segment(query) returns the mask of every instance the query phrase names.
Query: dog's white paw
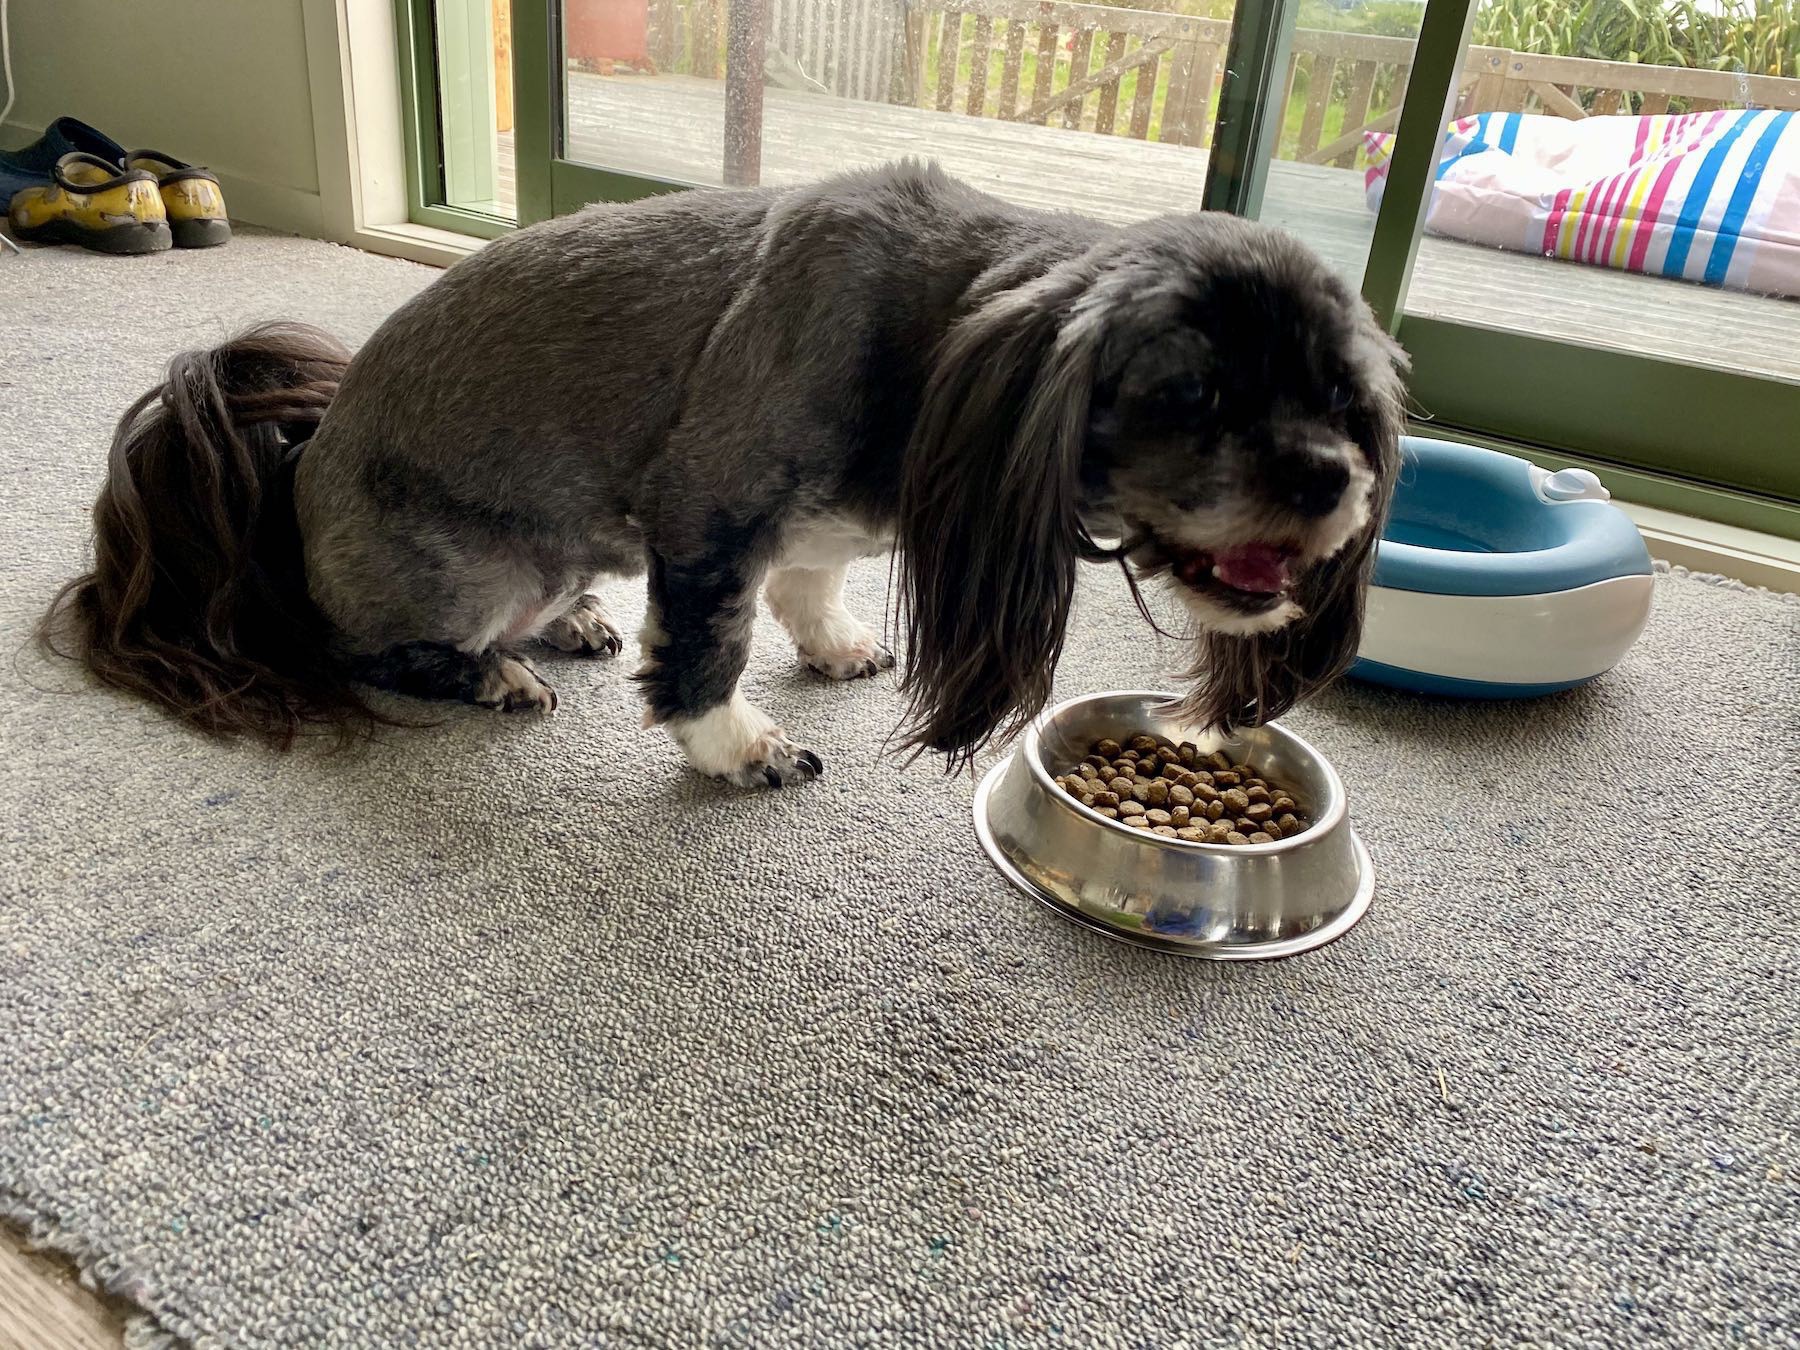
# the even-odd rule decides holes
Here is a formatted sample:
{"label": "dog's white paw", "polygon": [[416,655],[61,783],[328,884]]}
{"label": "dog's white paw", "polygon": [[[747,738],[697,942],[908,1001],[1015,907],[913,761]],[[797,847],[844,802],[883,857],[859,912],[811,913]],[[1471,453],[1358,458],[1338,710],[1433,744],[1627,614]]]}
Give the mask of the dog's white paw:
{"label": "dog's white paw", "polygon": [[501,656],[482,677],[473,700],[477,705],[507,712],[524,711],[553,712],[557,705],[557,698],[552,688],[541,679],[528,661],[512,656]]}
{"label": "dog's white paw", "polygon": [[811,669],[834,680],[845,681],[871,677],[884,670],[892,669],[896,663],[895,655],[871,633],[866,631],[846,644],[822,650],[798,647],[801,659]]}
{"label": "dog's white paw", "polygon": [[780,787],[791,783],[806,782],[823,774],[823,762],[814,751],[794,744],[764,713],[737,693],[731,700],[695,718],[673,718],[666,724],[696,770],[742,787]]}
{"label": "dog's white paw", "polygon": [[600,603],[595,596],[583,594],[568,611],[546,625],[541,634],[541,640],[559,650],[570,654],[608,657],[618,654],[622,647],[621,635],[606,618]]}

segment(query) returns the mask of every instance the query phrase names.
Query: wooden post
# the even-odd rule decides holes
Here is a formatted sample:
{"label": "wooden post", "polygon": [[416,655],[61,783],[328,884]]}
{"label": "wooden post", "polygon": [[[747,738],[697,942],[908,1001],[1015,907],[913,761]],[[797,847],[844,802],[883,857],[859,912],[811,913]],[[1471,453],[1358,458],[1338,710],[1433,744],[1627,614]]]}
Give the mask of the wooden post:
{"label": "wooden post", "polygon": [[723,179],[726,186],[753,186],[759,184],[763,117],[765,37],[765,0],[729,0],[723,169]]}

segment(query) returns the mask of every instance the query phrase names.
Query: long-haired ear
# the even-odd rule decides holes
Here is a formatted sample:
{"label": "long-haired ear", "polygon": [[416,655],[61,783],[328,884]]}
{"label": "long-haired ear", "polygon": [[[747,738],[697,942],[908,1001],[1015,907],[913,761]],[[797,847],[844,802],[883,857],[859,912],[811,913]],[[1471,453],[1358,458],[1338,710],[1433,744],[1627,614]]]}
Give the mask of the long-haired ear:
{"label": "long-haired ear", "polygon": [[1189,692],[1178,702],[1179,716],[1190,725],[1225,730],[1269,722],[1341,675],[1355,662],[1362,632],[1366,596],[1377,545],[1385,525],[1405,422],[1405,394],[1401,373],[1409,363],[1405,352],[1368,320],[1365,341],[1369,348],[1348,417],[1349,433],[1363,451],[1375,475],[1368,522],[1337,554],[1312,567],[1300,580],[1294,594],[1303,614],[1279,631],[1253,636],[1203,634],[1194,667],[1188,672]]}
{"label": "long-haired ear", "polygon": [[905,748],[946,752],[953,771],[995,736],[1012,736],[1045,703],[1062,648],[1081,550],[1089,541],[1076,512],[1079,477],[1094,371],[1098,320],[1074,305],[1090,274],[1078,259],[991,299],[953,326],[938,351],[902,471],[898,533],[900,619],[910,657],[902,686],[910,705],[898,735]]}

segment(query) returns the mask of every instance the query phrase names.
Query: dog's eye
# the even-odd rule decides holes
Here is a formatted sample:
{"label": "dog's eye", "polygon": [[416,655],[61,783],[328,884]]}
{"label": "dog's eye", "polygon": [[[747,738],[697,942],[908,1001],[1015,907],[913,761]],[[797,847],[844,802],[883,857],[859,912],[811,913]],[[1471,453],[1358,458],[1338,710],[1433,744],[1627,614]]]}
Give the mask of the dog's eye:
{"label": "dog's eye", "polygon": [[1333,414],[1342,414],[1349,409],[1353,400],[1353,393],[1349,383],[1339,382],[1332,385],[1329,394],[1329,401],[1330,409]]}
{"label": "dog's eye", "polygon": [[1196,377],[1171,381],[1158,389],[1158,401],[1172,411],[1189,412],[1208,412],[1217,407],[1218,395],[1203,381]]}

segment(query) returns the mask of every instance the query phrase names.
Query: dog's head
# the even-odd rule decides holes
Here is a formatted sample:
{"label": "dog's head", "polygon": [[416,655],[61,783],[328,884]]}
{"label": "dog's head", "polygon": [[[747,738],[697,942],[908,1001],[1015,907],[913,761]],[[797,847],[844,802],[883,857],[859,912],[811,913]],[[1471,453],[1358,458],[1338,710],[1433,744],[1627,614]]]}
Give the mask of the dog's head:
{"label": "dog's head", "polygon": [[1034,715],[1048,696],[1080,560],[1121,559],[1132,585],[1155,578],[1175,590],[1190,617],[1197,651],[1182,712],[1189,721],[1224,728],[1272,719],[1354,660],[1370,563],[1388,500],[1403,418],[1402,355],[1357,295],[1307,249],[1285,234],[1225,215],[1152,221],[1018,284],[998,283],[944,340],[908,454],[900,521],[902,600],[910,652],[908,744],[947,751],[955,762]]}

